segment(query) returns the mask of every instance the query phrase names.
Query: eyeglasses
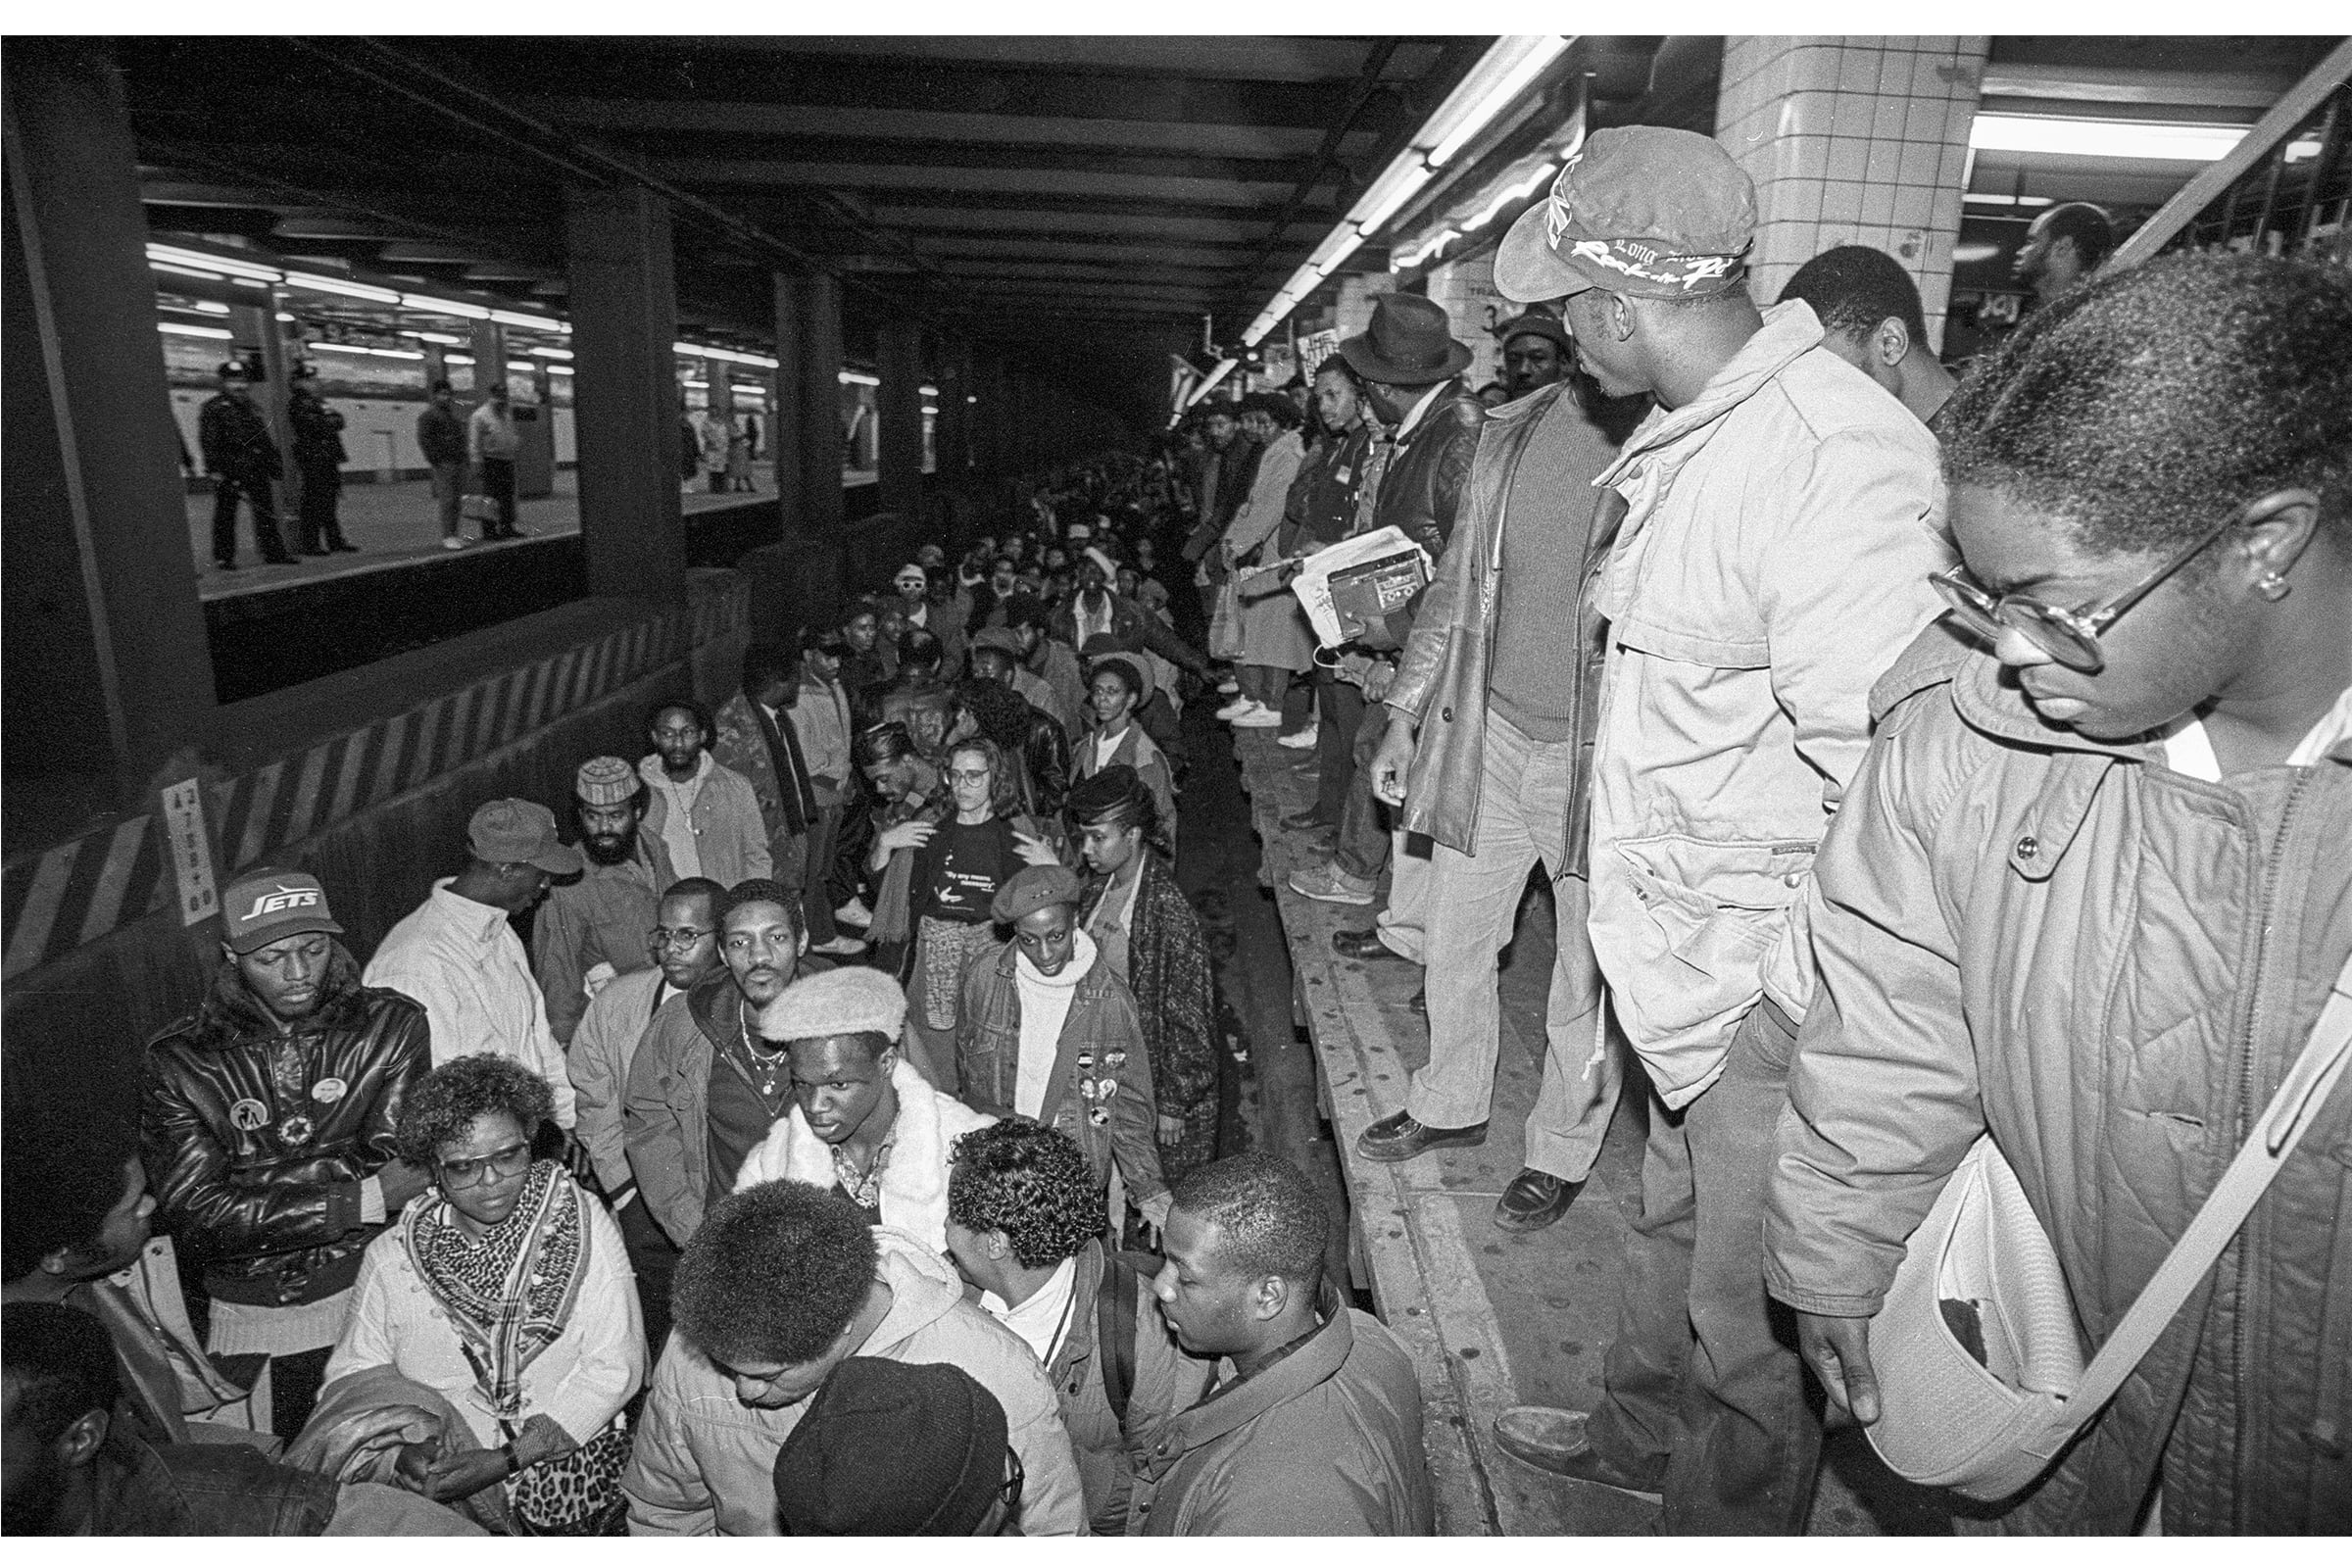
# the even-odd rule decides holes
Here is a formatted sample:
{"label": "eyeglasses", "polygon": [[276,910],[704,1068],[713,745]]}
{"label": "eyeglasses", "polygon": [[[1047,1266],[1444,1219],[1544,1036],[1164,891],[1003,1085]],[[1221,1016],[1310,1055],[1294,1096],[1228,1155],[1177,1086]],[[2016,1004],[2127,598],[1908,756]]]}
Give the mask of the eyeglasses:
{"label": "eyeglasses", "polygon": [[992,770],[986,767],[975,769],[949,769],[946,774],[952,783],[971,785],[988,782],[992,775]]}
{"label": "eyeglasses", "polygon": [[2102,603],[2086,603],[2068,610],[2016,594],[1995,596],[1973,579],[1964,564],[1931,575],[1929,581],[1965,627],[1995,644],[2005,630],[2015,630],[2052,660],[2082,674],[2098,674],[2105,666],[2100,635],[2131,608],[2214,542],[2269,502],[2267,498],[2237,509],[2132,587]]}
{"label": "eyeglasses", "polygon": [[658,926],[649,930],[647,934],[649,945],[658,948],[691,948],[705,938],[713,934],[712,930],[688,927],[667,928]]}
{"label": "eyeglasses", "polygon": [[443,1189],[471,1187],[493,1179],[509,1179],[521,1174],[532,1163],[529,1144],[523,1142],[480,1157],[435,1160]]}

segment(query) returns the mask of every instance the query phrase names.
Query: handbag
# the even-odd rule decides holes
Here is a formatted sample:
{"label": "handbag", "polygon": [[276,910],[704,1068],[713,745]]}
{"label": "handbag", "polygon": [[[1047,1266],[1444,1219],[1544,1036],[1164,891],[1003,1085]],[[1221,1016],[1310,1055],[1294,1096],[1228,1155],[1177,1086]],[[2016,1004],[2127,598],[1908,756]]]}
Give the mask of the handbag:
{"label": "handbag", "polygon": [[508,1484],[508,1502],[517,1534],[533,1536],[596,1536],[615,1533],[627,1506],[621,1484],[633,1448],[633,1437],[623,1414],[578,1447],[518,1471]]}
{"label": "handbag", "polygon": [[2352,1059],[2352,960],[2347,960],[2302,1052],[2214,1190],[2086,1369],[2059,1259],[2011,1168],[1988,1135],[1972,1146],[1913,1237],[1870,1329],[1871,1359],[1880,1384],[1881,1417],[1866,1430],[1873,1446],[1898,1475],[1989,1503],[2007,1498],[2032,1483],[2118,1391],[2198,1286],[2294,1149]]}

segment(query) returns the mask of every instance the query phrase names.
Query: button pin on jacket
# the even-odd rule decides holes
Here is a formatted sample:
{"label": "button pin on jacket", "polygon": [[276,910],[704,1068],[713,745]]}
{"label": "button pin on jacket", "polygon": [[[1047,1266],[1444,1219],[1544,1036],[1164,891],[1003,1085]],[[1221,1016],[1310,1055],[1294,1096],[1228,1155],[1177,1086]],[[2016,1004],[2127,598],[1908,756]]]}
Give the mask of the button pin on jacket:
{"label": "button pin on jacket", "polygon": [[269,1121],[269,1107],[257,1099],[241,1099],[232,1103],[229,1110],[229,1118],[232,1126],[241,1131],[249,1132],[257,1130]]}
{"label": "button pin on jacket", "polygon": [[311,1097],[321,1104],[333,1104],[347,1094],[347,1084],[340,1077],[328,1077],[318,1082],[311,1090]]}
{"label": "button pin on jacket", "polygon": [[2034,834],[2026,834],[2019,838],[2014,848],[2015,855],[2020,858],[2029,859],[2034,858],[2038,853],[2038,840]]}

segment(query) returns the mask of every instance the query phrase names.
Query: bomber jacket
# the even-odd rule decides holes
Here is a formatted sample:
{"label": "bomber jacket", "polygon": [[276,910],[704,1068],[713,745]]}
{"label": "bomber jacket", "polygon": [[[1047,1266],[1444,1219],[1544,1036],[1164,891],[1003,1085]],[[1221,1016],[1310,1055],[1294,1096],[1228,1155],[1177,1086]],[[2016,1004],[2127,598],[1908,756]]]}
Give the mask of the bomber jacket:
{"label": "bomber jacket", "polygon": [[1812,988],[1802,902],[1814,853],[1869,740],[1869,689],[1941,607],[1927,578],[1952,562],[1936,442],[1919,421],[1862,373],[1821,347],[1821,326],[1806,303],[1767,309],[1762,326],[1686,406],[1652,411],[1597,483],[1618,490],[1629,506],[1592,598],[1608,621],[1591,789],[1591,938],[1628,1037],[1669,1107],[1685,1106],[1719,1076],[1737,1026],[1764,996],[1800,1019]]}
{"label": "bomber jacket", "polygon": [[[1100,956],[1076,984],[1037,1119],[1064,1133],[1086,1152],[1098,1183],[1106,1184],[1114,1161],[1133,1200],[1150,1199],[1165,1189],[1156,1147],[1156,1115],[1152,1070],[1132,992]],[[1018,943],[1008,940],[995,955],[980,954],[966,969],[955,1062],[960,1099],[974,1107],[998,1116],[1012,1113],[1020,1057],[1020,998],[1016,977]]]}
{"label": "bomber jacket", "polygon": [[233,961],[223,960],[207,999],[195,1013],[165,1028],[146,1047],[141,1121],[142,1153],[156,1195],[159,1223],[215,1298],[265,1307],[320,1300],[354,1284],[366,1247],[383,1225],[363,1220],[363,1182],[396,1155],[394,1134],[407,1093],[432,1066],[424,1007],[399,993],[361,986],[357,963],[337,941],[318,1008],[285,1033],[252,994]]}
{"label": "bomber jacket", "polygon": [[[1383,700],[1418,727],[1402,825],[1467,855],[1473,853],[1483,781],[1489,693],[1500,595],[1506,510],[1519,463],[1557,399],[1577,395],[1565,379],[1491,413],[1482,426],[1452,533],[1415,614],[1395,683]],[[1579,719],[1580,750],[1567,817],[1569,841],[1556,863],[1577,876],[1587,874],[1590,761],[1600,661],[1598,625],[1587,596],[1549,612],[1586,651],[1582,680],[1573,700]],[[1587,542],[1586,584],[1601,561],[1622,507],[1605,495],[1597,498]],[[1579,434],[1605,463],[1607,439],[1590,422]]]}
{"label": "bomber jacket", "polygon": [[[1137,1462],[1152,1449],[1177,1413],[1196,1403],[1214,1376],[1215,1362],[1184,1352],[1158,1310],[1151,1274],[1124,1267],[1106,1284],[1104,1274],[1113,1266],[1100,1239],[1088,1242],[1076,1256],[1069,1322],[1046,1365],[1075,1452],[1092,1531],[1103,1537],[1125,1534]],[[1133,1318],[1132,1370],[1124,1423],[1112,1408],[1106,1384],[1107,1362],[1099,1335],[1102,1291],[1127,1292]]]}
{"label": "bomber jacket", "polygon": [[[2101,743],[2040,721],[1993,663],[1936,626],[1918,640],[1873,694],[1881,725],[1816,862],[1811,928],[1821,978],[1798,1039],[1765,1213],[1766,1280],[1773,1295],[1803,1310],[1842,1317],[1874,1313],[1909,1238],[1968,1147],[1989,1130],[2054,1246],[2087,1348],[2105,1341],[2203,1202],[2302,1048],[2352,944],[2352,740],[2309,766],[2273,765],[2210,783],[2171,770],[2159,745]],[[2004,1522],[2018,1530],[2128,1533],[2161,1460],[2164,1533],[2346,1534],[2352,1517],[2352,1081],[2338,1085],[2235,1239],[2106,1409]]]}

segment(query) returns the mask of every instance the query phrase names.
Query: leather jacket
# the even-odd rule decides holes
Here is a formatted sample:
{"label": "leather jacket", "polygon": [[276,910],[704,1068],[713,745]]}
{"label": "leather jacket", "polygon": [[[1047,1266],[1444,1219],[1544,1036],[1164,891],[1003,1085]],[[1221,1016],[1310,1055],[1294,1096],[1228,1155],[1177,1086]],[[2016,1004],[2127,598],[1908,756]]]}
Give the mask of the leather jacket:
{"label": "leather jacket", "polygon": [[321,1536],[336,1514],[342,1488],[336,1478],[275,1461],[244,1443],[205,1443],[152,1447],[126,1433],[114,1432],[104,1441],[94,1465],[89,1534],[96,1536]]}
{"label": "leather jacket", "polygon": [[1453,530],[1459,502],[1488,411],[1458,377],[1446,384],[1396,447],[1381,479],[1374,519],[1375,527],[1396,526],[1428,551],[1433,561],[1442,556]]}
{"label": "leather jacket", "polygon": [[396,1155],[394,1135],[406,1095],[432,1067],[424,1007],[397,992],[361,986],[358,965],[338,941],[317,1011],[283,1034],[229,959],[223,961],[200,1009],[157,1034],[146,1049],[141,1122],[143,1156],[158,1202],[157,1219],[215,1298],[270,1307],[318,1300],[355,1283],[364,1249],[383,1227],[362,1222],[362,1182]]}
{"label": "leather jacket", "polygon": [[1057,720],[1031,706],[1027,731],[1021,746],[1021,756],[1033,793],[1032,812],[1050,824],[1057,826],[1070,783],[1072,761],[1069,738]]}
{"label": "leather jacket", "polygon": [[[1577,395],[1565,379],[1493,412],[1483,426],[1450,545],[1438,560],[1434,578],[1418,605],[1395,684],[1384,701],[1419,726],[1402,817],[1404,827],[1465,854],[1473,853],[1483,784],[1489,693],[1499,605],[1506,510],[1519,463],[1557,398]],[[1602,647],[1589,590],[1555,612],[1560,635],[1574,637],[1585,652],[1579,689],[1571,698],[1578,717],[1579,751],[1567,816],[1567,841],[1554,867],[1582,877],[1589,863],[1590,760],[1595,733]],[[1607,544],[1625,508],[1614,492],[1595,492],[1581,582],[1587,585],[1607,559]],[[1594,426],[1590,451],[1604,465],[1618,445]]]}

